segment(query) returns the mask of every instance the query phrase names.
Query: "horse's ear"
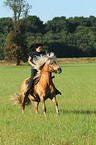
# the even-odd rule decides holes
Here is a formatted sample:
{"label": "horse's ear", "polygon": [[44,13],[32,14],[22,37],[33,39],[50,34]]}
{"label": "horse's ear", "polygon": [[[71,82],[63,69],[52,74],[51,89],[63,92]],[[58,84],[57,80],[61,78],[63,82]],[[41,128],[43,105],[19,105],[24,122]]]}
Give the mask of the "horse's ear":
{"label": "horse's ear", "polygon": [[50,52],[50,55],[48,52],[47,57],[49,59],[56,59],[56,57],[54,53],[52,52]]}
{"label": "horse's ear", "polygon": [[50,62],[50,59],[48,57],[47,64],[51,63]]}
{"label": "horse's ear", "polygon": [[47,55],[47,60],[49,57],[49,53],[45,54]]}

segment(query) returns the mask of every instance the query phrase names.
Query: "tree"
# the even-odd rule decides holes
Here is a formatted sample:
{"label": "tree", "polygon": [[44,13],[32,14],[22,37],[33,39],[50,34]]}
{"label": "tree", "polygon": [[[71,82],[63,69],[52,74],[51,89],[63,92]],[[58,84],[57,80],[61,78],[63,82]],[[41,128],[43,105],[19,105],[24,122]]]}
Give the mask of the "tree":
{"label": "tree", "polygon": [[[20,64],[20,60],[26,60],[24,59],[25,57],[25,52],[27,53],[27,44],[25,39],[26,39],[24,35],[23,36],[20,30],[20,19],[22,16],[23,14],[25,18],[28,14],[29,10],[31,7],[27,2],[26,4],[26,0],[7,0],[4,2],[5,6],[7,6],[12,10],[14,14],[13,19],[14,17],[14,24],[13,29],[9,34],[7,37],[6,41],[7,43],[6,42],[5,55],[5,59],[8,60],[16,60],[18,66]],[[26,58],[27,56],[27,55],[26,53]]]}
{"label": "tree", "polygon": [[45,30],[48,32],[49,31],[53,33],[58,33],[62,31],[63,30],[68,32],[69,30],[69,23],[67,19],[65,18],[67,17],[55,17],[55,19],[54,17],[52,21],[48,21],[45,26]]}
{"label": "tree", "polygon": [[40,20],[39,17],[35,16],[29,16],[20,20],[21,25],[20,26],[20,30],[24,33],[42,33],[43,35],[44,31],[44,28],[43,21]]}
{"label": "tree", "polygon": [[0,60],[4,60],[4,48],[6,45],[6,34],[4,34],[0,33]]}
{"label": "tree", "polygon": [[7,33],[7,35],[10,31],[11,30],[13,29],[13,22],[12,18],[8,18],[10,17],[6,18],[0,18],[0,33],[4,33],[3,34]]}
{"label": "tree", "polygon": [[6,0],[4,3],[4,5],[9,7],[13,12],[14,14],[13,19],[14,17],[14,22],[15,26],[19,24],[18,23],[20,19],[22,16],[23,15],[25,17],[29,16],[28,15],[29,10],[31,7],[32,6],[27,3],[26,4],[26,0]]}
{"label": "tree", "polygon": [[6,45],[4,53],[5,53],[5,60],[10,61],[16,61],[16,64],[19,65],[20,64],[20,60],[26,61],[27,56],[26,58],[27,52],[27,44],[25,38],[26,37],[19,32],[13,31],[11,31],[8,35],[6,39],[7,43],[7,45]]}

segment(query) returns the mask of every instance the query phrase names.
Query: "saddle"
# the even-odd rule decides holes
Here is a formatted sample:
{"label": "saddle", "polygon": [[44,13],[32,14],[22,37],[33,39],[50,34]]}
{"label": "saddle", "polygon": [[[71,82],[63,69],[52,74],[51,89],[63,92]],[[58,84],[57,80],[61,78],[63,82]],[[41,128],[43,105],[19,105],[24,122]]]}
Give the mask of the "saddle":
{"label": "saddle", "polygon": [[[35,98],[36,96],[36,94],[34,92],[34,86],[38,83],[40,78],[39,77],[35,79],[34,79],[33,83],[28,91],[28,94],[30,94],[34,96]],[[28,84],[30,80],[30,77],[26,80],[25,84],[29,85]]]}
{"label": "saddle", "polygon": [[[33,86],[34,86],[39,82],[40,78],[39,76],[38,78],[34,79],[32,87]],[[30,76],[26,81],[25,83],[28,84],[30,79]]]}

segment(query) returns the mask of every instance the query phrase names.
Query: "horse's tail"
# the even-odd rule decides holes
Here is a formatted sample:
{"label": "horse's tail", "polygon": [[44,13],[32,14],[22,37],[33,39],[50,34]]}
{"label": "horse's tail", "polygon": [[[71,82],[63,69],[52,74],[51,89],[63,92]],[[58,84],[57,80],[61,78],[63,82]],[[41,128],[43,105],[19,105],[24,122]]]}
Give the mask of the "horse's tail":
{"label": "horse's tail", "polygon": [[[11,100],[15,103],[13,104],[18,104],[16,105],[22,104],[22,98],[20,93],[15,93],[14,98],[13,96],[9,99]],[[30,99],[27,97],[25,103],[26,106],[30,105],[31,103]]]}
{"label": "horse's tail", "polygon": [[22,103],[22,101],[21,94],[19,93],[15,93],[14,96],[11,96],[10,100],[12,100],[14,104],[18,104],[17,105]]}

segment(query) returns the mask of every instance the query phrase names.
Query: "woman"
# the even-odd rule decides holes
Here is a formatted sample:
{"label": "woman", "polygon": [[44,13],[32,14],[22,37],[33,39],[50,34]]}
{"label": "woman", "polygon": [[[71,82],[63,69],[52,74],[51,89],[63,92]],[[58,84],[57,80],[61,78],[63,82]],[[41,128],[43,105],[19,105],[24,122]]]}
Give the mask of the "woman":
{"label": "woman", "polygon": [[33,84],[33,79],[37,71],[36,70],[35,68],[34,70],[34,65],[36,64],[33,63],[33,59],[37,57],[35,56],[40,56],[41,54],[44,55],[44,52],[42,50],[42,44],[38,43],[34,43],[36,44],[32,44],[30,48],[32,47],[35,48],[35,51],[29,53],[28,63],[31,65],[31,76],[28,84],[27,91],[24,93],[26,98],[29,94],[30,88],[34,86],[32,86]]}

